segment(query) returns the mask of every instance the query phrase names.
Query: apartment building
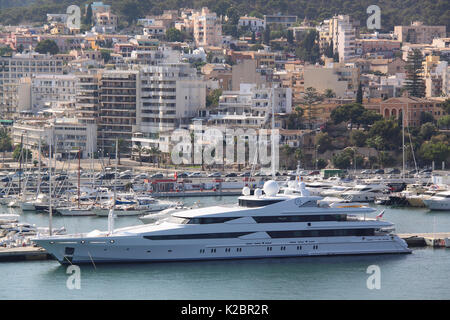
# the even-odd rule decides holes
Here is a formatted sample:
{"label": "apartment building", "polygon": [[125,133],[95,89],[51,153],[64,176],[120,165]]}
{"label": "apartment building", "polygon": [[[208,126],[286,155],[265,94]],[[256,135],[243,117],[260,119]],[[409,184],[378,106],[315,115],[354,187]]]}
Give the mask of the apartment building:
{"label": "apartment building", "polygon": [[345,62],[356,57],[356,43],[355,39],[358,33],[357,31],[358,23],[349,16],[347,15],[337,15],[328,20],[324,20],[319,28],[320,44],[322,48],[327,44],[333,44],[333,51],[339,55],[339,62]]}
{"label": "apartment building", "polygon": [[194,13],[192,17],[193,23],[194,39],[196,46],[201,46],[205,47],[210,46],[220,46],[222,42],[222,27],[219,19],[215,12],[210,12],[208,8],[203,7],[200,12]]}
{"label": "apartment building", "polygon": [[99,146],[102,150],[102,155],[115,154],[115,143],[116,139],[122,139],[124,142],[124,148],[122,154],[130,153],[132,134],[136,125],[136,115],[140,92],[139,71],[135,70],[108,70],[102,73],[100,81],[100,89],[98,135],[98,142]]}
{"label": "apartment building", "polygon": [[49,74],[40,74],[34,75],[31,79],[32,83],[31,99],[32,103],[32,110],[36,111],[46,107],[50,107],[62,101],[67,102],[75,102],[75,97],[76,77],[73,75]]}
{"label": "apartment building", "polygon": [[207,122],[211,125],[229,127],[238,127],[246,129],[251,128],[262,128],[270,119],[273,107],[276,114],[287,114],[292,112],[292,92],[291,88],[284,88],[277,84],[270,87],[258,87],[254,84],[248,84],[242,83],[239,91],[224,91],[219,100],[219,105],[216,110],[211,111]]}
{"label": "apartment building", "polygon": [[95,124],[82,124],[75,118],[70,118],[63,117],[59,118],[51,118],[47,119],[41,118],[24,119],[15,122],[12,128],[12,137],[14,145],[22,141],[25,148],[33,150],[37,150],[39,145],[39,139],[41,142],[41,147],[52,145],[57,158],[60,159],[74,159],[77,155],[79,150],[81,150],[81,158],[90,158],[97,150],[97,136],[96,132],[97,128]]}
{"label": "apartment building", "polygon": [[417,21],[413,21],[410,26],[394,26],[394,33],[398,40],[403,43],[405,42],[413,44],[431,44],[435,38],[442,38],[446,37],[446,26],[431,26],[423,25],[423,22]]}
{"label": "apartment building", "polygon": [[202,77],[198,76],[195,68],[191,68],[189,64],[181,63],[167,63],[156,66],[141,67],[139,80],[141,93],[140,94],[139,106],[137,110],[137,126],[133,139],[133,144],[139,143],[145,148],[159,147],[161,134],[165,132],[170,132],[178,128],[187,128],[191,119],[197,115],[198,111],[205,108],[206,94],[206,83]]}
{"label": "apartment building", "polygon": [[317,66],[308,66],[304,68],[304,88],[313,87],[318,91],[324,93],[327,89],[331,89],[336,95],[336,97],[343,98],[355,97],[359,82],[359,70],[354,63],[328,63],[325,67]]}
{"label": "apartment building", "polygon": [[280,15],[264,15],[264,25],[266,26],[271,24],[280,25],[281,25],[286,28],[293,26],[297,21],[298,17],[297,16],[289,15],[284,15],[278,14]]}
{"label": "apartment building", "polygon": [[80,122],[81,123],[92,124],[96,124],[98,121],[99,110],[100,90],[100,84],[101,72],[95,69],[91,69],[85,73],[77,73],[76,76],[76,96],[75,94],[77,116]]}
{"label": "apartment building", "polygon": [[63,62],[50,55],[32,52],[30,53],[26,53],[16,54],[11,57],[0,57],[0,113],[6,115],[11,115],[17,112],[24,110],[18,103],[19,97],[19,88],[24,83],[24,78],[30,78],[34,75],[41,74],[63,74]]}
{"label": "apartment building", "polygon": [[254,17],[250,17],[246,15],[241,17],[240,18],[238,22],[238,26],[242,28],[246,28],[252,31],[256,32],[260,32],[264,30],[265,28],[265,20]]}

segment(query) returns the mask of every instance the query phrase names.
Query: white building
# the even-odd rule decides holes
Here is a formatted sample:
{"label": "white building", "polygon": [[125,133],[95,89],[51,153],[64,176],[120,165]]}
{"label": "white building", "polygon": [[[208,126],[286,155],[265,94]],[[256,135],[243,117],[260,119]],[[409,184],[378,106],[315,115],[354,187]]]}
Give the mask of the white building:
{"label": "white building", "polygon": [[97,149],[97,126],[94,124],[80,124],[76,118],[57,118],[56,119],[36,120],[24,120],[16,122],[12,129],[13,143],[19,143],[23,138],[24,148],[37,149],[39,145],[39,140],[41,140],[41,147],[52,144],[56,149],[56,157],[63,159],[73,158],[75,153],[81,149],[81,158],[89,158]]}
{"label": "white building", "polygon": [[195,117],[200,109],[204,109],[206,101],[206,83],[202,78],[197,75],[197,70],[184,63],[169,63],[158,66],[150,66],[141,68],[139,81],[141,93],[136,115],[136,129],[133,135],[133,145],[139,143],[145,148],[159,147],[162,133],[172,131],[179,128],[188,126],[191,118]]}
{"label": "white building", "polygon": [[205,47],[210,46],[220,46],[222,42],[222,27],[219,19],[215,12],[210,12],[208,8],[204,7],[201,12],[197,12],[193,14],[193,20],[194,40],[196,45]]}
{"label": "white building", "polygon": [[62,101],[67,102],[75,102],[76,86],[76,76],[72,75],[50,74],[39,74],[32,77],[31,82],[32,80],[32,110],[39,110],[45,107],[50,107]]}
{"label": "white building", "polygon": [[265,28],[265,23],[264,19],[260,19],[255,17],[250,17],[246,15],[241,17],[240,18],[238,22],[238,26],[243,28],[247,28],[252,31],[263,31]]}
{"label": "white building", "polygon": [[259,88],[254,84],[247,84],[241,83],[239,91],[224,91],[219,100],[219,105],[214,114],[211,113],[208,119],[208,123],[218,126],[248,128],[262,128],[269,120],[272,113],[272,105],[276,114],[285,113],[292,113],[292,89],[275,86],[271,88]]}
{"label": "white building", "polygon": [[[41,54],[32,52],[28,53],[16,54],[11,57],[0,57],[0,113],[10,114],[26,110],[28,110],[29,106],[19,104],[19,91],[19,87],[26,82],[24,78],[30,78],[34,75],[41,74],[63,74],[63,61],[55,59],[53,56],[46,54]],[[25,86],[32,85],[30,83]]]}

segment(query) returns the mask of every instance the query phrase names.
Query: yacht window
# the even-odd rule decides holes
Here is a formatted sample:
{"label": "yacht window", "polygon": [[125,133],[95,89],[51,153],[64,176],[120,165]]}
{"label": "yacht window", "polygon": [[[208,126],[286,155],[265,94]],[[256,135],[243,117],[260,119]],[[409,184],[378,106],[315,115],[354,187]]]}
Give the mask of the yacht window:
{"label": "yacht window", "polygon": [[316,207],[317,205],[317,201],[313,200],[311,200],[306,202],[301,206],[304,207]]}
{"label": "yacht window", "polygon": [[290,222],[305,222],[328,221],[346,221],[348,215],[344,214],[335,214],[333,215],[329,214],[327,215],[304,215],[282,216],[253,216],[252,218],[258,223],[269,223]]}
{"label": "yacht window", "polygon": [[267,232],[271,238],[290,238],[311,237],[324,237],[347,236],[374,236],[374,229],[332,229],[330,230],[308,230],[286,231],[267,231]]}
{"label": "yacht window", "polygon": [[260,207],[265,206],[279,202],[280,202],[285,200],[263,200],[245,199],[239,199],[239,206],[246,207]]}
{"label": "yacht window", "polygon": [[168,235],[162,235],[148,236],[144,236],[145,239],[154,240],[169,240],[192,239],[206,239],[229,238],[235,238],[253,233],[254,232],[235,232],[233,233],[212,233],[194,234],[190,234]]}
{"label": "yacht window", "polygon": [[360,189],[360,191],[368,191],[372,189],[370,188],[362,188],[364,189]]}
{"label": "yacht window", "polygon": [[188,224],[207,224],[222,223],[239,218],[241,217],[209,217],[205,218],[190,218]]}
{"label": "yacht window", "polygon": [[167,219],[167,222],[171,223],[180,224],[186,224],[190,223],[190,219],[179,217],[172,216]]}

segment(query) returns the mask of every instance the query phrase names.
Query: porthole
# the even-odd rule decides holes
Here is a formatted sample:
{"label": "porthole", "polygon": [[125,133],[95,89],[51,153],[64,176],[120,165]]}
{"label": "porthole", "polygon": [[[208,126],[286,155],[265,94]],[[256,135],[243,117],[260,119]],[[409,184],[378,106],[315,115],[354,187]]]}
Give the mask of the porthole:
{"label": "porthole", "polygon": [[112,245],[115,241],[114,240],[110,240],[110,242]]}

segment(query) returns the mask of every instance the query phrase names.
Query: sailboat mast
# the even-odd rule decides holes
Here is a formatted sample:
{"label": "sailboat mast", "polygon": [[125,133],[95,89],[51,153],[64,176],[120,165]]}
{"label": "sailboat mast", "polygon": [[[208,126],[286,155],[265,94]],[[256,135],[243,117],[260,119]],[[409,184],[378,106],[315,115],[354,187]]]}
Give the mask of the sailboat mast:
{"label": "sailboat mast", "polygon": [[39,163],[38,164],[38,182],[36,198],[40,191],[41,181],[41,135],[39,135],[38,147],[39,151],[38,158]]}
{"label": "sailboat mast", "polygon": [[402,179],[404,178],[405,170],[405,135],[404,130],[405,116],[405,112],[403,112],[402,115]]}
{"label": "sailboat mast", "polygon": [[272,120],[271,127],[272,125],[271,132],[271,159],[272,157],[271,164],[272,174],[272,178],[274,181],[276,176],[275,169],[275,136],[274,132],[275,126],[275,111],[273,97],[273,93],[272,95],[273,88],[271,88],[270,93],[271,97],[272,113]]}
{"label": "sailboat mast", "polygon": [[49,235],[52,236],[52,154],[53,136],[53,130],[51,140],[49,146],[49,193]]}
{"label": "sailboat mast", "polygon": [[81,162],[81,148],[79,148],[78,153],[78,208],[80,208],[80,178]]}

